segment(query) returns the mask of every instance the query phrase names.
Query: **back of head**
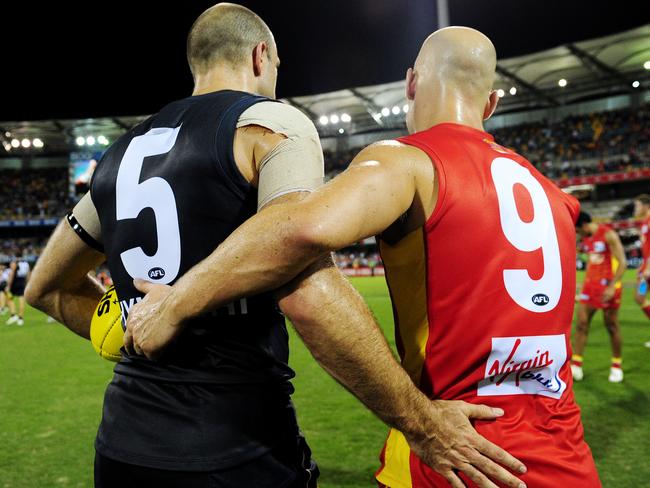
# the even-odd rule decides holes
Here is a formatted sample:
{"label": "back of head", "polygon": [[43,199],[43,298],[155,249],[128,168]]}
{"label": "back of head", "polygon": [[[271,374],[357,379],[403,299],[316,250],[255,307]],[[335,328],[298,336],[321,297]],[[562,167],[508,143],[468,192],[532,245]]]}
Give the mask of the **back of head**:
{"label": "back of head", "polygon": [[424,41],[413,68],[413,79],[407,78],[407,85],[413,82],[412,93],[407,93],[408,98],[415,101],[413,109],[420,112],[420,117],[424,118],[423,111],[436,123],[442,120],[458,116],[459,102],[462,106],[461,110],[473,118],[478,118],[479,124],[483,119],[486,106],[490,98],[496,71],[496,50],[489,38],[477,30],[466,27],[454,26],[441,29],[433,33]]}
{"label": "back of head", "polygon": [[205,73],[218,63],[224,63],[233,68],[237,68],[248,61],[255,46],[261,42],[266,42],[269,48],[275,45],[272,33],[268,27],[260,17],[246,7],[230,3],[219,3],[202,13],[192,26],[187,41],[187,55],[190,68],[194,76]]}
{"label": "back of head", "polygon": [[496,51],[491,41],[483,33],[471,28],[454,26],[441,29],[430,35],[425,41],[416,62],[416,69],[425,70],[435,76],[445,84],[464,92],[468,95],[485,99],[492,87],[495,78],[496,60]]}

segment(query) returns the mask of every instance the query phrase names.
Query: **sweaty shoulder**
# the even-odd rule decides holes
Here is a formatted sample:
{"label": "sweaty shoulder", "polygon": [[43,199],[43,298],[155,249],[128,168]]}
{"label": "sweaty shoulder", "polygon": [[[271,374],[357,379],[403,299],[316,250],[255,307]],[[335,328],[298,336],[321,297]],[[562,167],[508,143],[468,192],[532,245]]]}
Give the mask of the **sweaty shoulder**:
{"label": "sweaty shoulder", "polygon": [[401,165],[405,167],[416,167],[423,164],[431,168],[431,163],[427,154],[419,148],[394,140],[384,140],[372,144],[361,150],[353,160],[353,164],[382,164]]}
{"label": "sweaty shoulder", "polygon": [[[402,232],[407,232],[422,225],[432,215],[438,199],[438,191],[439,187],[435,167],[427,153],[416,147],[394,140],[388,140],[375,143],[362,150],[353,160],[352,166],[382,166],[387,169],[386,173],[396,175],[412,177],[415,185],[415,193],[411,207],[406,216]],[[393,181],[400,181],[396,176]]]}

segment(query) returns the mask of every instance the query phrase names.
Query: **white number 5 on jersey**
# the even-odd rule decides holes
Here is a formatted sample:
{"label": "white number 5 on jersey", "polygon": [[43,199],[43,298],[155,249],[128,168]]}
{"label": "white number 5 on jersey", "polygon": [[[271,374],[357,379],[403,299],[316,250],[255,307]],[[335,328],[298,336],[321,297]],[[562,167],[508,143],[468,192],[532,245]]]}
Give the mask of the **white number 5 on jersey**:
{"label": "white number 5 on jersey", "polygon": [[153,177],[140,182],[140,179],[144,158],[169,152],[175,144],[181,126],[177,128],[155,128],[142,135],[132,139],[122,159],[118,172],[116,186],[116,220],[137,218],[141,211],[146,208],[151,208],[155,215],[158,248],[154,256],[149,256],[139,247],[128,249],[120,255],[125,268],[131,277],[144,279],[162,284],[168,284],[176,278],[180,269],[181,249],[178,215],[174,193],[168,182],[160,177]]}

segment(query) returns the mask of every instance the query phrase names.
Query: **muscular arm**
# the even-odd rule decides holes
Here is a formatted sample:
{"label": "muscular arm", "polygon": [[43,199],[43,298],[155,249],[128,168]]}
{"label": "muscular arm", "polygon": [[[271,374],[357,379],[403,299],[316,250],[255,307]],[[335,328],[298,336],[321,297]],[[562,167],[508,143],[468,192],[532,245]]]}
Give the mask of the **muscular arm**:
{"label": "muscular arm", "polygon": [[615,284],[621,280],[627,267],[627,263],[624,250],[618,234],[614,230],[609,230],[605,235],[606,241],[611,251],[613,257],[617,260],[618,264],[611,283],[615,285]]}
{"label": "muscular arm", "polygon": [[51,316],[77,334],[89,340],[91,319],[95,308],[104,291],[99,282],[88,276],[88,272],[102,263],[105,259],[104,255],[87,246],[76,234],[64,219],[55,230],[32,273],[25,292],[26,299],[29,304]]}
{"label": "muscular arm", "polygon": [[386,423],[396,426],[410,438],[426,431],[424,426],[435,421],[435,415],[429,400],[415,386],[404,370],[396,361],[383,335],[363,299],[336,267],[330,258],[323,258],[318,260],[291,283],[279,291],[279,304],[318,363],[332,376]]}
{"label": "muscular arm", "polygon": [[[254,216],[241,226],[207,258],[192,269],[175,284],[167,301],[180,321],[206,312],[240,297],[274,289],[288,282],[322,255],[383,231],[410,208],[418,191],[417,177],[423,152],[394,143],[384,143],[369,147],[357,156],[348,170],[300,202],[291,202],[270,207]],[[432,172],[428,176],[430,185],[433,178]],[[430,169],[431,164],[427,159],[426,167]]]}

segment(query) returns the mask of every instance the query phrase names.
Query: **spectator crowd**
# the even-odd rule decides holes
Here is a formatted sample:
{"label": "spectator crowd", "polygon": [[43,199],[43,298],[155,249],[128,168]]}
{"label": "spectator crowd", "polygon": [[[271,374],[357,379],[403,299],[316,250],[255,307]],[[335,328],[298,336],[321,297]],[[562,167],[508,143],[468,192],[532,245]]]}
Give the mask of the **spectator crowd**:
{"label": "spectator crowd", "polygon": [[[502,128],[492,131],[496,142],[515,151],[524,156],[543,173],[551,179],[606,173],[630,171],[641,168],[650,168],[650,104],[644,104],[635,109],[628,108],[615,111],[591,113],[587,115],[569,116],[557,122],[551,123],[545,120]],[[331,176],[344,170],[361,148],[356,148],[339,152],[325,151],[326,173]]]}
{"label": "spectator crowd", "polygon": [[6,169],[0,170],[0,215],[3,220],[12,220],[61,216],[65,214],[69,206],[68,169],[63,168],[27,169],[18,170],[14,169]]}

